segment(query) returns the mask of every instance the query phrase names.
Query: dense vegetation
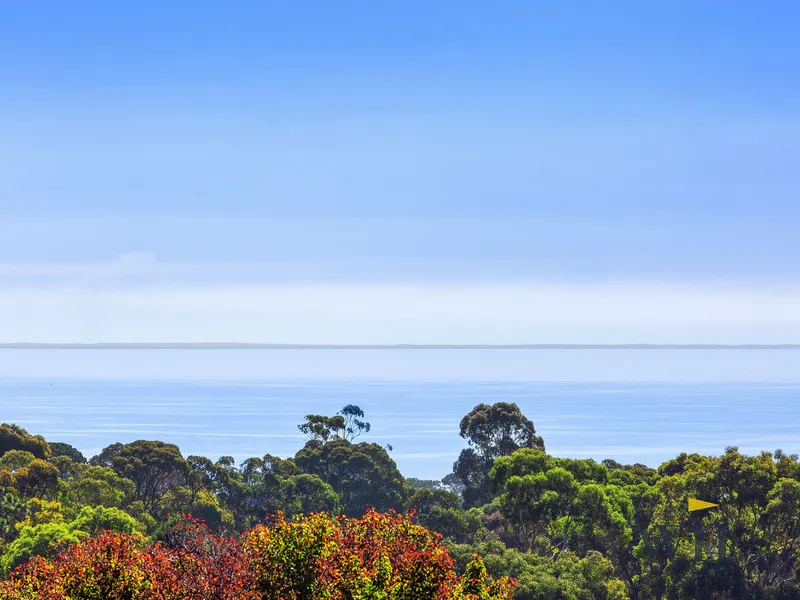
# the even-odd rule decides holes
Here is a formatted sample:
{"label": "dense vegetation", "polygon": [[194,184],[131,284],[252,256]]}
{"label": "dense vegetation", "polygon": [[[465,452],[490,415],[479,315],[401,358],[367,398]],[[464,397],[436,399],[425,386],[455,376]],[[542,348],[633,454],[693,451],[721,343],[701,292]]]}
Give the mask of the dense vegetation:
{"label": "dense vegetation", "polygon": [[[360,408],[350,405],[334,416],[309,415],[298,428],[310,438],[292,459],[266,455],[237,463],[231,458],[184,457],[172,443],[143,440],[113,444],[88,460],[70,444],[49,442],[14,425],[0,425],[0,597],[6,599],[279,599],[497,599],[578,600],[745,599],[786,600],[800,598],[800,461],[779,451],[746,457],[733,447],[716,457],[683,454],[657,468],[548,456],[532,422],[513,404],[477,405],[459,424],[468,445],[441,482],[402,477],[386,447],[356,440],[370,429]],[[721,504],[718,509],[688,513],[686,503],[690,496]]]}

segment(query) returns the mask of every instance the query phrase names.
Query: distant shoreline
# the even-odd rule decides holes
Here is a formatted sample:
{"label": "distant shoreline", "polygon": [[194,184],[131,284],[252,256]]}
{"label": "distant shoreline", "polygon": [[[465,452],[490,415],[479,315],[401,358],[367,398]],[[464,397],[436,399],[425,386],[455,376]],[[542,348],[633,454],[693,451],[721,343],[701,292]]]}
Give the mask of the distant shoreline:
{"label": "distant shoreline", "polygon": [[254,343],[172,343],[0,343],[0,350],[800,350],[800,344],[744,344],[736,345],[714,344],[529,344],[507,345],[477,344],[399,344],[393,345],[371,344],[276,344]]}

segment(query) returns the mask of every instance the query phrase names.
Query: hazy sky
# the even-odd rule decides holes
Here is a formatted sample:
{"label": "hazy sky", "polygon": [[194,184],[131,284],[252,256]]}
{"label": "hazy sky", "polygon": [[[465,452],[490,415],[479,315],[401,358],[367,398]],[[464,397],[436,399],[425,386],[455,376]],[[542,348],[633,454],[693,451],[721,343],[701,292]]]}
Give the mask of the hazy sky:
{"label": "hazy sky", "polygon": [[28,1],[2,4],[0,19],[0,341],[234,341],[349,343],[663,342],[780,343],[800,342],[800,40],[796,34],[800,5],[794,2],[635,1],[526,2],[99,2]]}

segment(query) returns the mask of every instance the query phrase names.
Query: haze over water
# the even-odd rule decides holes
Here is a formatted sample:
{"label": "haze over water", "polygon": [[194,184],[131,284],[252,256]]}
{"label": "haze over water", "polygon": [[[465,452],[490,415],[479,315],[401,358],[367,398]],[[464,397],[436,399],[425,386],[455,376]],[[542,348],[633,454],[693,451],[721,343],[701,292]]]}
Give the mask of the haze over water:
{"label": "haze over water", "polygon": [[227,351],[9,351],[0,352],[0,422],[14,422],[53,441],[66,441],[90,456],[112,442],[151,438],[176,443],[184,454],[233,455],[237,460],[265,454],[292,456],[306,440],[296,427],[307,413],[332,414],[349,402],[363,407],[373,430],[364,440],[393,446],[392,455],[404,475],[439,479],[450,470],[464,442],[458,435],[459,419],[478,402],[516,402],[536,426],[550,453],[562,456],[612,458],[625,463],[640,462],[655,466],[683,451],[718,454],[731,445],[750,453],[779,448],[800,453],[800,350],[607,351],[353,350]]}

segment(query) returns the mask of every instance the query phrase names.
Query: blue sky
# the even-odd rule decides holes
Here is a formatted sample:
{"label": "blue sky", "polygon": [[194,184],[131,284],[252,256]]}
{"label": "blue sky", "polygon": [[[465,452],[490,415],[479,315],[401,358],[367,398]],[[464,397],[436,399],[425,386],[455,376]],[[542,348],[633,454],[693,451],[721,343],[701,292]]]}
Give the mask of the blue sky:
{"label": "blue sky", "polygon": [[0,309],[5,341],[184,341],[198,336],[198,319],[215,338],[284,342],[462,341],[597,342],[798,342],[800,315],[795,315],[800,257],[800,44],[794,30],[800,11],[794,2],[587,2],[420,3],[314,2],[24,2],[0,7],[0,219]]}

